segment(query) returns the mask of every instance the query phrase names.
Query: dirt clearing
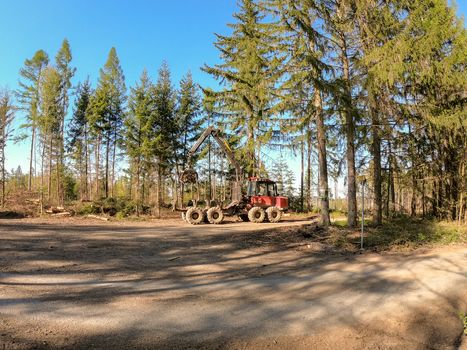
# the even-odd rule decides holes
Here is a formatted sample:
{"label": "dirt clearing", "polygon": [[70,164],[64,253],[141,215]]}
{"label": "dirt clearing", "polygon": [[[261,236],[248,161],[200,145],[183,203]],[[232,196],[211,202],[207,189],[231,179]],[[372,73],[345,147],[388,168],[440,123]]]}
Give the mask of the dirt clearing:
{"label": "dirt clearing", "polygon": [[218,226],[210,225],[193,226],[174,220],[134,223],[96,222],[72,218],[62,222],[27,219],[0,220],[0,349],[135,349],[197,349],[334,349],[338,348],[357,349],[455,349],[461,344],[463,328],[458,313],[467,311],[467,250],[464,245],[402,254],[341,254],[331,251],[317,241],[292,239],[274,228],[285,228],[312,223],[308,221],[288,221],[276,224],[258,224],[233,222]]}

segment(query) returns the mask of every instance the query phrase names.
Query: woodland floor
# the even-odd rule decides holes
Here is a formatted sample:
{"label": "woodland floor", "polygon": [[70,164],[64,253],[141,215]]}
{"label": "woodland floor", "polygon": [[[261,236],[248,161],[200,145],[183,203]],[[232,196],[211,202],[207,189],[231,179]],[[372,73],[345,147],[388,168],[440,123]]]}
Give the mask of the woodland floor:
{"label": "woodland floor", "polygon": [[459,314],[467,311],[467,246],[460,244],[430,249],[425,248],[406,252],[357,252],[337,250],[323,243],[322,236],[313,234],[312,221],[289,220],[278,224],[230,222],[219,226],[209,225],[192,226],[179,220],[165,220],[145,222],[105,222],[73,218],[65,220],[27,219],[0,219],[0,349],[332,349],[455,349],[466,345]]}

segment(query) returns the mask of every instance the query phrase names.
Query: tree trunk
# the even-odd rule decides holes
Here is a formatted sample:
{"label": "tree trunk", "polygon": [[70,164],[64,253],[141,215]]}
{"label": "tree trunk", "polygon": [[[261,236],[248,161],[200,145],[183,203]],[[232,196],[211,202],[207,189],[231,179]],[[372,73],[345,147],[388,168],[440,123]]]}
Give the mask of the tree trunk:
{"label": "tree trunk", "polygon": [[117,135],[117,131],[115,127],[114,133],[113,148],[112,153],[113,151],[112,158],[112,165],[111,184],[111,197],[114,197],[114,193],[115,177],[115,171],[116,155],[117,141],[116,143]]}
{"label": "tree trunk", "polygon": [[[56,170],[56,190],[57,200],[57,204],[61,205],[63,204],[61,200],[61,194],[60,187],[61,189],[60,182],[60,163],[59,165],[60,160],[58,158],[55,166]],[[59,157],[60,159],[60,156]]]}
{"label": "tree trunk", "polygon": [[247,140],[246,159],[249,165],[248,168],[248,177],[255,176],[256,165],[255,142],[255,138],[254,131],[252,127],[248,126]]}
{"label": "tree trunk", "polygon": [[350,76],[349,63],[344,40],[343,39],[344,45],[341,55],[341,59],[343,68],[344,90],[343,102],[344,106],[343,111],[345,117],[346,131],[346,141],[347,145],[346,149],[347,171],[347,181],[348,191],[347,195],[348,213],[347,219],[349,227],[355,227],[357,224],[357,201],[356,196],[357,192],[356,187],[355,149],[355,124],[352,101],[350,82]]}
{"label": "tree trunk", "polygon": [[425,199],[426,199],[425,187],[426,187],[425,183],[425,179],[423,177],[422,182],[422,199],[421,197],[422,203],[422,217],[425,218],[426,214],[426,203]]}
{"label": "tree trunk", "polygon": [[322,107],[322,102],[321,93],[315,85],[314,101],[313,101],[315,109],[317,129],[318,149],[319,175],[319,196],[321,199],[321,223],[324,227],[328,227],[330,223],[329,208],[329,200],[328,177],[327,163],[326,144],[326,132]]}
{"label": "tree trunk", "polygon": [[162,194],[161,196],[162,190],[162,171],[161,166],[159,163],[157,166],[157,182],[156,201],[156,209],[155,207],[156,213],[156,215],[159,219],[161,216],[161,200]]}
{"label": "tree trunk", "polygon": [[382,188],[381,165],[381,142],[380,129],[381,129],[379,117],[378,112],[375,107],[375,103],[374,96],[372,96],[370,108],[371,118],[372,124],[371,128],[372,134],[372,141],[371,148],[373,160],[373,207],[374,205],[373,214],[373,218],[374,224],[378,225],[382,225]]}
{"label": "tree trunk", "polygon": [[60,124],[62,124],[61,129],[61,133],[58,138],[59,148],[59,153],[57,158],[56,167],[56,185],[57,199],[57,203],[62,206],[63,206],[64,200],[63,183],[62,174],[63,154],[64,153],[63,146],[62,138],[63,132],[63,123]]}
{"label": "tree trunk", "polygon": [[138,159],[136,167],[136,197],[136,215],[139,216],[140,214],[141,197],[140,182],[141,173],[140,164],[140,160]]}
{"label": "tree trunk", "polygon": [[307,196],[307,210],[310,211],[312,210],[312,193],[311,195],[312,187],[312,175],[311,166],[312,168],[311,159],[312,146],[311,143],[312,143],[311,136],[311,125],[309,126],[310,130],[308,131],[307,144],[307,188],[306,192]]}
{"label": "tree trunk", "polygon": [[460,187],[460,191],[458,209],[458,216],[457,221],[458,219],[458,225],[461,225],[463,221],[464,201],[463,194],[464,196],[465,186],[465,141],[464,144],[464,151],[462,151],[462,156],[460,170],[460,178],[461,182]]}
{"label": "tree trunk", "polygon": [[106,143],[105,166],[105,175],[104,190],[105,198],[108,198],[109,192],[109,167],[110,147],[110,137],[111,136],[107,135],[106,139]]}
{"label": "tree trunk", "polygon": [[[208,143],[208,182],[207,184],[208,188],[205,188],[205,194],[206,198],[210,201],[212,200],[212,183],[211,164],[211,139],[209,136]],[[209,192],[208,190],[209,187]]]}
{"label": "tree trunk", "polygon": [[84,168],[85,174],[85,179],[84,177],[85,182],[84,195],[84,199],[87,200],[89,199],[88,182],[88,175],[89,169],[88,171],[89,163],[89,158],[88,145],[87,134],[87,130],[85,130],[84,138],[85,156],[85,170]]}
{"label": "tree trunk", "polygon": [[44,201],[44,166],[45,150],[46,146],[42,144],[41,168],[40,192],[41,196],[41,206],[40,211],[41,209],[41,214],[43,213]]}
{"label": "tree trunk", "polygon": [[35,137],[36,129],[33,125],[32,130],[31,140],[30,153],[29,171],[28,186],[28,191],[30,191],[32,190],[32,186],[33,168],[33,160],[35,144]]}
{"label": "tree trunk", "polygon": [[417,197],[416,199],[417,186],[417,182],[415,173],[415,169],[413,166],[412,171],[412,188],[411,207],[411,217],[415,217],[416,215],[416,203]]}
{"label": "tree trunk", "polygon": [[51,196],[52,176],[52,147],[53,149],[52,141],[52,137],[50,137],[49,147],[48,158],[49,156],[48,167],[48,199],[50,202]]}
{"label": "tree trunk", "polygon": [[1,125],[2,129],[1,134],[2,132],[0,143],[0,157],[1,165],[0,163],[1,171],[1,192],[2,190],[1,197],[1,207],[3,208],[5,205],[5,156],[6,134],[6,120],[3,120]]}
{"label": "tree trunk", "polygon": [[304,212],[304,141],[302,138],[301,145],[301,170],[300,179],[301,183],[300,188],[300,196],[301,212]]}
{"label": "tree trunk", "polygon": [[388,180],[388,211],[389,217],[393,215],[395,211],[395,193],[394,180],[393,159],[391,147],[391,143],[389,143],[388,149],[389,153],[388,160],[389,165]]}
{"label": "tree trunk", "polygon": [[95,199],[99,199],[100,194],[99,187],[100,159],[100,149],[101,137],[100,134],[97,138],[96,151],[95,167],[96,173],[95,179],[96,181],[96,185],[95,183],[96,188]]}

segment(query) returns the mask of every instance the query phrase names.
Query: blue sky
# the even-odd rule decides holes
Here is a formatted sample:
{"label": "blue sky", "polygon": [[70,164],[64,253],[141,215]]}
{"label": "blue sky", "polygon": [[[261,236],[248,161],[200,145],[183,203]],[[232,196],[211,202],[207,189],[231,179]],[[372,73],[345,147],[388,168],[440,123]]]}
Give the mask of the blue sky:
{"label": "blue sky", "polygon": [[[116,47],[126,78],[127,86],[133,85],[145,67],[154,78],[162,61],[166,60],[171,68],[175,83],[190,69],[195,80],[203,86],[218,86],[215,81],[199,69],[204,63],[212,64],[218,62],[218,53],[213,44],[215,40],[214,33],[228,33],[226,24],[232,22],[232,15],[237,9],[236,0],[134,0],[130,1],[106,0],[51,0],[47,1],[25,0],[0,0],[0,87],[6,86],[12,89],[17,89],[18,73],[25,59],[31,57],[37,49],[44,49],[52,60],[65,37],[69,40],[73,53],[73,65],[78,68],[73,83],[84,80],[89,76],[93,82],[97,79],[99,69],[105,62],[109,50],[112,46]],[[7,169],[15,168],[20,164],[25,171],[28,163],[27,142],[9,146],[7,150]],[[467,1],[462,1],[457,4],[459,14],[467,14]],[[292,159],[291,163],[298,171],[298,161]],[[20,124],[22,115],[18,113],[16,126]]]}
{"label": "blue sky", "polygon": [[[0,87],[6,86],[12,89],[17,89],[18,73],[26,58],[30,58],[37,49],[44,49],[52,60],[65,37],[71,44],[73,56],[73,65],[78,68],[73,83],[84,80],[89,75],[92,82],[96,81],[100,67],[104,64],[109,50],[112,46],[116,47],[126,79],[127,86],[133,85],[138,79],[143,69],[147,68],[150,74],[156,79],[158,69],[163,60],[168,61],[175,83],[190,69],[196,81],[204,86],[218,86],[213,79],[199,69],[205,62],[210,64],[218,62],[218,54],[213,45],[215,32],[226,33],[226,23],[232,22],[232,13],[236,11],[236,0],[225,0],[117,1],[66,0],[42,1],[25,0],[9,1],[2,0],[0,11],[0,36],[2,40],[0,47]],[[7,152],[7,170],[21,165],[24,171],[27,169],[27,156],[28,141],[15,145],[9,145]],[[22,112],[17,115],[16,126],[21,123]]]}

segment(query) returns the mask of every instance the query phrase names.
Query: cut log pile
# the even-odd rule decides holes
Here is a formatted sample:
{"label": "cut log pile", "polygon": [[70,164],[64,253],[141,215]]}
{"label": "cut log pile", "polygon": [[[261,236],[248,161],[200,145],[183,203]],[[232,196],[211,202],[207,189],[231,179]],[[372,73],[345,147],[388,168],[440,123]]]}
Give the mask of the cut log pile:
{"label": "cut log pile", "polygon": [[68,210],[63,207],[47,207],[43,209],[45,213],[55,217],[69,217],[74,215],[74,211],[72,210]]}

